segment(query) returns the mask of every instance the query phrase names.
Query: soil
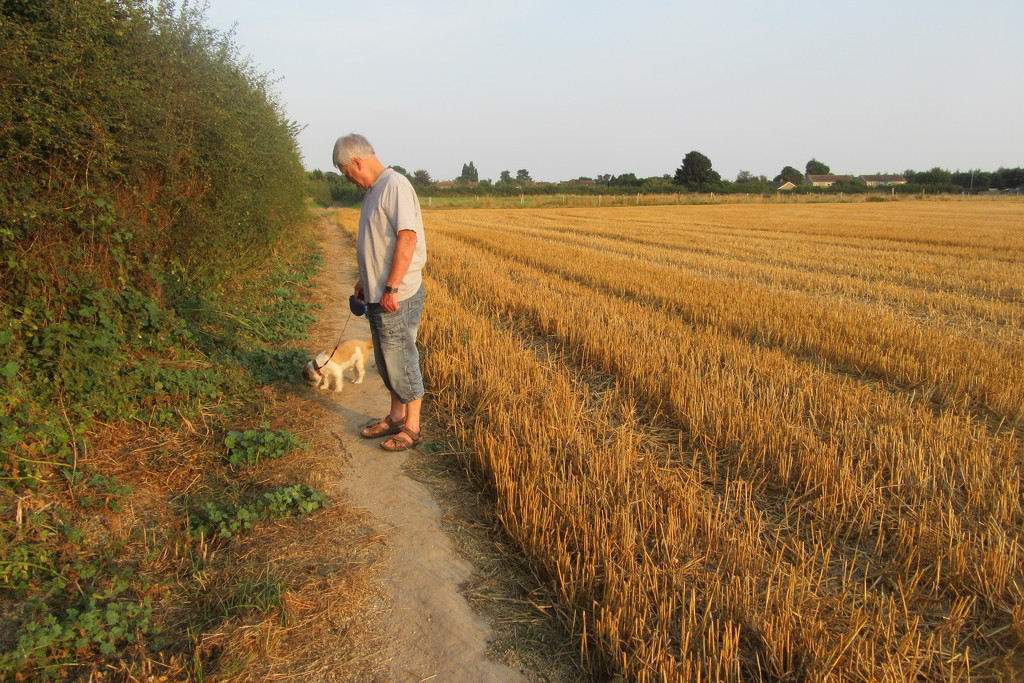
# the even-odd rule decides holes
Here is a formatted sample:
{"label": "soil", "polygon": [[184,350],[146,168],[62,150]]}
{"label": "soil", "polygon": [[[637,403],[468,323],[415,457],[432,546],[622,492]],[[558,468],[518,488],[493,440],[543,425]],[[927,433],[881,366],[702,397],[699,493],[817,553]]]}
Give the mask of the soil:
{"label": "soil", "polygon": [[[456,455],[432,448],[429,415],[424,423],[425,447],[401,453],[388,453],[379,448],[379,439],[360,439],[358,429],[370,420],[388,414],[388,395],[374,367],[368,367],[363,384],[346,381],[340,393],[316,390],[303,386],[298,393],[316,401],[329,412],[330,430],[346,463],[340,471],[348,505],[368,512],[373,538],[381,539],[386,549],[378,570],[381,613],[377,622],[379,650],[375,656],[394,681],[579,681],[570,639],[561,633],[552,615],[551,601],[520,562],[509,544],[486,518],[486,495],[467,481],[467,473]],[[349,315],[347,301],[357,277],[352,243],[331,220],[318,221],[325,258],[316,299],[323,305],[311,334],[310,353],[333,348],[340,338],[371,338],[366,318]]]}

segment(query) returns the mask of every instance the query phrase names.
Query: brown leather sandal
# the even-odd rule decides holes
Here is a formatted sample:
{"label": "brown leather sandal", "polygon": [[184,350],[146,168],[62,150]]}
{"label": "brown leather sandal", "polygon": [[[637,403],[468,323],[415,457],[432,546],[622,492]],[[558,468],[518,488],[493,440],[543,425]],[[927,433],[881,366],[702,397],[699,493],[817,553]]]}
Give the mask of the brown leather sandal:
{"label": "brown leather sandal", "polygon": [[[398,452],[406,450],[415,446],[422,441],[422,434],[413,432],[403,425],[398,432],[390,438],[382,442],[380,445],[381,449],[391,452]],[[399,434],[406,434],[412,441],[407,441],[403,438],[399,438]]]}
{"label": "brown leather sandal", "polygon": [[403,429],[404,422],[404,418],[393,422],[389,415],[384,418],[372,421],[363,427],[359,433],[362,438],[376,438],[384,436],[389,436],[397,434]]}

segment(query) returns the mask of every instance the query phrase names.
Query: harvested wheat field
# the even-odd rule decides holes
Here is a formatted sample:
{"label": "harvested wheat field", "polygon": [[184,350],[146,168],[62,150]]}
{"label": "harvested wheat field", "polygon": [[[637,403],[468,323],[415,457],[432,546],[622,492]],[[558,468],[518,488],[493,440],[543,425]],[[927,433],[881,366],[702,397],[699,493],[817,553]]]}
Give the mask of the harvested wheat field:
{"label": "harvested wheat field", "polygon": [[[581,657],[595,676],[642,681],[808,681],[1015,680],[1024,675],[1024,515],[1022,476],[1024,433],[1024,202],[899,202],[856,204],[676,206],[591,209],[430,211],[425,217],[430,252],[427,311],[421,334],[433,419],[449,427],[493,491],[497,516],[541,577],[557,588],[561,617],[580,639]],[[356,214],[342,211],[337,220],[354,230]]]}

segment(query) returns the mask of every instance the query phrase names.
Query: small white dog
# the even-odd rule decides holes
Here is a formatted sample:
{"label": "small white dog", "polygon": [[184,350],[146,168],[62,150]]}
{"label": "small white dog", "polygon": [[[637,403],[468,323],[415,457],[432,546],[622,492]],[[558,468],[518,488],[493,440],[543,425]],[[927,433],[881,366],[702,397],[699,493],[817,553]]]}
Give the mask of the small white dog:
{"label": "small white dog", "polygon": [[352,380],[356,385],[364,380],[366,364],[372,360],[372,340],[344,340],[332,351],[324,351],[320,353],[303,368],[303,376],[307,383],[316,388],[331,389],[336,392],[342,392],[345,371],[355,368],[356,378]]}

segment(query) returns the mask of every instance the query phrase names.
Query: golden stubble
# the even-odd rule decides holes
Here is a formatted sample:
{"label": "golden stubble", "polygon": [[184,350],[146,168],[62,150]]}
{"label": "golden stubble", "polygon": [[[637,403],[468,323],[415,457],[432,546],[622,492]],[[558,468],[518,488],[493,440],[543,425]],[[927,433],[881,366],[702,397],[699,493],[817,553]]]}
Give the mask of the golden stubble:
{"label": "golden stubble", "polygon": [[561,594],[561,617],[581,639],[581,657],[596,670],[639,680],[1009,680],[1020,673],[1024,630],[1023,511],[1021,486],[1024,348],[1024,203],[897,203],[881,205],[726,206],[428,212],[428,307],[420,334],[433,417],[453,429],[496,494],[497,516],[536,568]]}

